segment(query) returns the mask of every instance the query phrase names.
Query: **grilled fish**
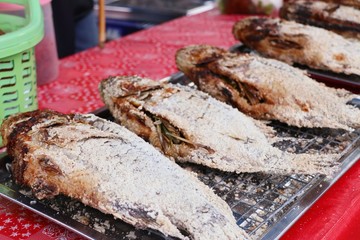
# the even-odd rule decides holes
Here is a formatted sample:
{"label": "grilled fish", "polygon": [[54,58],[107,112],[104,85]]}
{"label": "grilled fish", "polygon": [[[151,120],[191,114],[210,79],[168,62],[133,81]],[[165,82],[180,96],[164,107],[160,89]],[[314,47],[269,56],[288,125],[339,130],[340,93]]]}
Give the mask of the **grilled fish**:
{"label": "grilled fish", "polygon": [[360,110],[345,103],[357,96],[345,90],[330,88],[308,77],[305,72],[280,61],[269,59],[255,55],[236,53],[232,53],[220,48],[206,45],[192,45],[178,50],[176,54],[176,62],[179,69],[197,85],[199,89],[224,102],[257,119],[276,120],[298,127],[321,127],[350,129],[360,127]]}
{"label": "grilled fish", "polygon": [[351,41],[339,35],[324,29],[284,20],[261,17],[251,17],[239,21],[233,25],[233,35],[241,42],[265,56],[280,60],[290,64],[296,63],[304,65],[314,69],[318,69],[330,71],[337,73],[360,75],[360,42]]}
{"label": "grilled fish", "polygon": [[209,167],[231,172],[263,172],[280,174],[301,173],[318,173],[331,174],[336,168],[334,162],[335,155],[305,154],[293,154],[279,150],[271,145],[254,120],[228,105],[213,98],[207,94],[188,86],[176,85],[168,83],[160,83],[149,79],[132,76],[121,76],[107,78],[100,83],[100,92],[103,100],[117,121],[149,142],[168,156],[179,162],[189,162],[203,165]]}
{"label": "grilled fish", "polygon": [[38,199],[49,198],[59,194],[63,194],[79,200],[85,204],[116,217],[139,228],[150,228],[180,239],[234,239],[251,239],[248,235],[237,226],[229,206],[194,176],[165,157],[150,145],[123,127],[90,114],[86,115],[66,115],[51,111],[35,111],[11,116],[1,125],[1,132],[9,154],[13,157],[12,170],[17,183],[31,187],[34,194]]}
{"label": "grilled fish", "polygon": [[360,9],[360,0],[322,0],[323,2],[327,2],[341,4],[341,5],[350,6],[355,8]]}
{"label": "grilled fish", "polygon": [[301,0],[299,1],[291,1],[284,3],[280,11],[280,17],[288,20],[292,20],[300,23],[310,25],[327,29],[337,33],[345,37],[360,40],[360,10],[355,8],[341,5],[333,3],[329,3],[318,1]]}

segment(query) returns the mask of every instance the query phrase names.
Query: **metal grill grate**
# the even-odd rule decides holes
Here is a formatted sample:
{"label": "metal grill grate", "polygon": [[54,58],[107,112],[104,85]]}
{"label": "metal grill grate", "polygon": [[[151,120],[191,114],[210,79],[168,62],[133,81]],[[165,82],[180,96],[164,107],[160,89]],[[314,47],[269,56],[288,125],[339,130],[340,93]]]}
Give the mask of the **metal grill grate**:
{"label": "metal grill grate", "polygon": [[[295,175],[286,176],[265,174],[261,173],[251,174],[247,173],[239,174],[231,174],[218,171],[201,168],[194,166],[188,166],[189,170],[196,172],[200,180],[213,189],[215,193],[221,197],[229,204],[232,209],[238,225],[249,233],[257,238],[262,238],[269,230],[285,216],[290,208],[300,208],[298,200],[307,195],[309,190],[326,180],[325,176],[319,175]],[[341,153],[348,147],[352,145],[359,145],[360,132],[356,131],[351,133],[341,130],[325,129],[319,130],[289,127],[283,124],[275,122],[270,125],[277,131],[277,136],[279,140],[272,145],[284,150],[297,153],[311,153],[318,152],[323,154],[328,153]]]}
{"label": "metal grill grate", "polygon": [[[340,129],[320,128],[299,128],[286,125],[277,121],[273,121],[269,124],[276,132],[274,146],[284,151],[295,153],[319,153],[324,154],[339,153],[343,154],[339,161],[342,162],[342,170],[330,179],[322,175],[297,175],[283,176],[258,173],[254,174],[230,174],[212,170],[207,170],[199,171],[197,167],[192,167],[191,170],[198,173],[199,179],[213,189],[215,193],[224,199],[232,209],[238,225],[256,238],[273,239],[280,236],[282,231],[291,226],[294,221],[304,212],[306,207],[308,207],[360,157],[360,129],[350,132]],[[175,74],[166,80],[176,83],[194,86],[181,72]],[[354,148],[356,153],[347,160],[344,154],[353,152]],[[295,209],[295,214],[289,214],[289,209]],[[306,206],[300,206],[301,203]]]}
{"label": "metal grill grate", "polygon": [[[227,173],[191,164],[183,164],[184,168],[197,173],[200,180],[204,182],[229,204],[232,209],[238,225],[257,239],[274,239],[280,236],[303,212],[353,164],[360,158],[360,129],[351,133],[343,130],[294,128],[277,122],[270,123],[276,132],[273,145],[285,151],[300,153],[343,153],[341,170],[334,177],[326,178],[321,175],[293,175],[285,176],[260,173],[253,174],[245,173],[241,174]],[[0,194],[31,209],[36,211],[66,227],[79,233],[91,239],[103,239],[110,238],[125,239],[130,236],[140,240],[157,239],[169,239],[156,232],[139,230],[119,220],[115,220],[112,216],[104,214],[69,198],[61,196],[54,199],[34,202],[34,198],[27,189],[22,189],[12,182],[10,174],[5,166],[11,161],[7,156],[0,158]],[[106,110],[96,112],[98,116],[112,120],[110,113]]]}

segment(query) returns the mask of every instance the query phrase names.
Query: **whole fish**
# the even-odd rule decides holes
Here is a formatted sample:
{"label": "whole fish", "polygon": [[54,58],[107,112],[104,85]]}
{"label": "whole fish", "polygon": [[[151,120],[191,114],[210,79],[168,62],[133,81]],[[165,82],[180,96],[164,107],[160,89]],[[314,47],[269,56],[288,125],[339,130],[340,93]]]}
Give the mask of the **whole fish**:
{"label": "whole fish", "polygon": [[332,3],[336,3],[341,5],[350,6],[355,8],[360,9],[360,0],[323,0],[321,1]]}
{"label": "whole fish", "polygon": [[349,40],[333,32],[320,28],[281,19],[274,19],[263,17],[249,17],[236,22],[233,27],[233,36],[247,46],[257,51],[262,55],[283,61],[289,64],[297,63],[307,66],[311,68],[329,71],[337,73],[360,75],[360,42]]}
{"label": "whole fish", "polygon": [[349,39],[354,38],[354,40],[360,40],[360,10],[355,8],[335,3],[327,3],[322,1],[300,0],[295,1],[289,1],[285,3],[282,7],[280,11],[280,17],[287,20],[291,20],[297,22],[322,28],[332,31],[341,35]]}
{"label": "whole fish", "polygon": [[316,173],[331,174],[336,168],[335,155],[307,154],[294,154],[282,151],[272,146],[254,120],[228,105],[217,100],[205,93],[187,86],[156,82],[149,79],[132,76],[121,76],[107,78],[100,83],[100,92],[103,100],[117,121],[159,149],[166,155],[180,162],[190,162],[199,164],[209,167],[231,172],[263,172],[280,174],[303,173],[311,174]]}
{"label": "whole fish", "polygon": [[2,123],[1,132],[9,154],[13,157],[12,170],[15,179],[18,184],[29,186],[36,197],[40,199],[53,197],[62,194],[79,200],[85,204],[104,212],[142,229],[150,228],[180,239],[229,239],[234,240],[250,238],[236,223],[229,206],[194,176],[171,161],[142,139],[118,124],[99,118],[91,114],[83,115],[67,115],[47,110],[19,114],[11,116]]}
{"label": "whole fish", "polygon": [[252,54],[231,53],[223,49],[207,45],[192,45],[180,49],[176,54],[176,62],[179,69],[203,91],[220,100],[229,104],[243,112],[257,119],[277,120],[298,127],[321,127],[351,129],[360,127],[360,110],[353,106],[345,104],[350,100],[357,96],[345,90],[331,88],[308,77],[305,72],[280,61],[266,58]]}

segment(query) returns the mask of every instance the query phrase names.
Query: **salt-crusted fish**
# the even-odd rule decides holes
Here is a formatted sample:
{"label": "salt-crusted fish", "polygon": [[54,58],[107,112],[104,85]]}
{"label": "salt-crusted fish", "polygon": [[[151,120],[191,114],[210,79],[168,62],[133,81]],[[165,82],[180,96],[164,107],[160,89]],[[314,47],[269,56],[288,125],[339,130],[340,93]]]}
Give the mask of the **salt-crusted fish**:
{"label": "salt-crusted fish", "polygon": [[348,91],[328,87],[308,77],[305,72],[280,61],[269,59],[255,55],[235,53],[231,53],[223,49],[206,45],[193,45],[180,49],[176,54],[176,62],[179,69],[203,91],[220,100],[229,104],[243,112],[259,119],[276,120],[298,127],[321,127],[351,129],[360,127],[360,110],[346,103],[356,96]]}
{"label": "salt-crusted fish", "polygon": [[100,91],[103,100],[117,121],[158,148],[165,154],[180,162],[191,162],[226,171],[235,172],[264,172],[281,174],[300,173],[320,173],[329,174],[335,170],[334,155],[306,154],[292,154],[271,146],[266,137],[257,126],[252,118],[198,90],[185,86],[156,82],[146,78],[122,76],[118,77],[111,77],[102,81],[100,85]]}
{"label": "salt-crusted fish", "polygon": [[341,5],[337,3],[327,3],[322,1],[300,0],[295,1],[291,1],[285,2],[280,11],[280,17],[288,20],[292,20],[304,24],[310,25],[327,29],[337,33],[345,37],[360,40],[360,10],[352,7]]}
{"label": "salt-crusted fish", "polygon": [[50,198],[59,194],[63,194],[78,200],[105,213],[111,214],[118,218],[139,228],[150,228],[180,239],[230,239],[234,240],[250,238],[247,234],[237,226],[229,206],[194,176],[187,172],[165,157],[150,145],[122,126],[102,119],[90,114],[86,115],[66,115],[51,111],[35,111],[11,116],[1,125],[1,133],[8,152],[13,158],[12,166],[13,174],[17,183],[31,187],[34,194],[39,199]]}
{"label": "salt-crusted fish", "polygon": [[291,21],[261,17],[251,17],[239,21],[233,25],[233,36],[244,44],[265,56],[277,59],[291,64],[296,63],[304,65],[314,69],[318,69],[330,71],[337,73],[360,75],[360,42],[351,41],[335,33],[321,28],[305,25]]}
{"label": "salt-crusted fish", "polygon": [[322,0],[322,1],[331,3],[335,3],[347,6],[350,6],[355,8],[360,9],[360,0]]}

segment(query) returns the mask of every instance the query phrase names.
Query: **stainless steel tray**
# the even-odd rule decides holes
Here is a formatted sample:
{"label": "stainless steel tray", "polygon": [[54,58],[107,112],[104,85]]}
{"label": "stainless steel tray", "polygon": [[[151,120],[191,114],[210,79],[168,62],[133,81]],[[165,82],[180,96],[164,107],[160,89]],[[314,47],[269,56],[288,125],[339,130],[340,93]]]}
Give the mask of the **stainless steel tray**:
{"label": "stainless steel tray", "polygon": [[[215,5],[213,1],[195,0],[179,0],[175,1],[161,0],[110,0],[106,2],[105,9],[107,18],[119,20],[136,21],[157,24],[177,18],[182,16],[191,15],[197,14],[203,12],[213,9]],[[98,4],[95,5],[95,10],[98,10]]]}
{"label": "stainless steel tray", "polygon": [[[312,129],[291,127],[277,122],[268,123],[276,130],[278,141],[273,144],[285,151],[298,152],[342,153],[340,158],[341,168],[335,175],[329,178],[322,175],[295,175],[283,176],[260,173],[256,174],[233,174],[209,169],[204,167],[188,164],[183,164],[184,168],[190,169],[198,174],[199,179],[210,187],[229,204],[232,209],[238,225],[257,239],[277,239],[329,188],[360,158],[360,129],[350,133],[344,130],[334,129]],[[170,239],[154,231],[139,230],[119,220],[115,220],[112,216],[104,214],[69,198],[61,196],[51,200],[40,201],[35,199],[29,190],[16,185],[11,178],[11,174],[8,170],[11,160],[5,153],[0,158],[0,194],[9,199],[55,222],[90,239],[124,239],[132,237],[138,239]],[[103,107],[94,113],[98,116],[112,120],[110,113]],[[171,77],[172,82],[188,83],[181,73]]]}

